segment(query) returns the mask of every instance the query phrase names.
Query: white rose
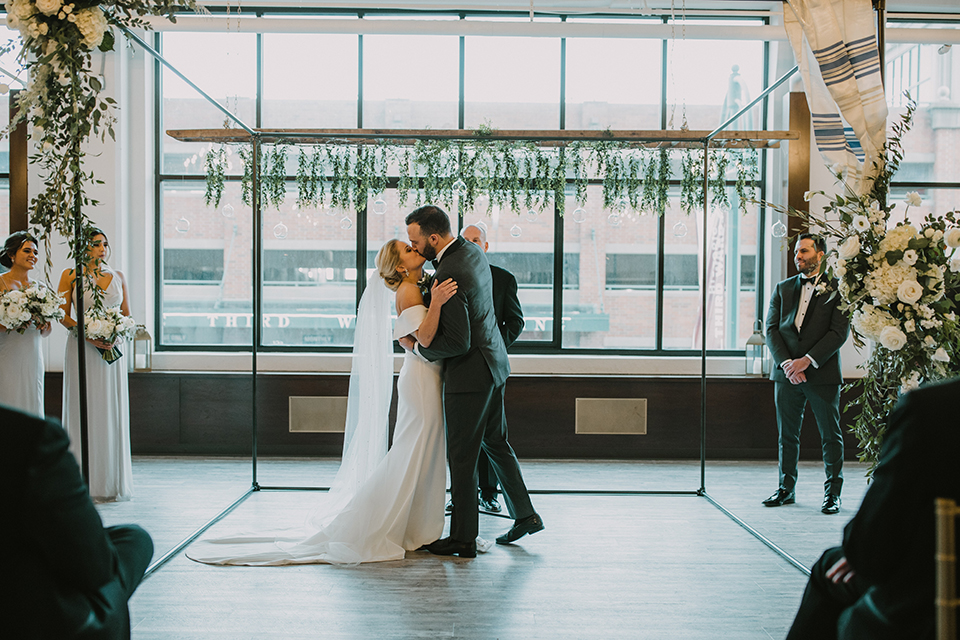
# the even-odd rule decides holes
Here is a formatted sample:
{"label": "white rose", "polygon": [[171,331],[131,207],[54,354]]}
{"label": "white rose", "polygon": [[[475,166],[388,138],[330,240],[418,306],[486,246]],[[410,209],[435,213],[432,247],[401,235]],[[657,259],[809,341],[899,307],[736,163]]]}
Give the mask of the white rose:
{"label": "white rose", "polygon": [[85,323],[85,331],[88,336],[96,338],[101,337],[104,327],[104,323],[99,319],[90,319],[89,317]]}
{"label": "white rose", "polygon": [[854,235],[849,237],[840,244],[838,251],[839,258],[843,260],[849,260],[859,254],[860,250],[860,242],[858,237]]}
{"label": "white rose", "polygon": [[935,360],[941,362],[949,362],[950,360],[949,354],[947,353],[943,347],[939,347],[935,352],[932,357]]}
{"label": "white rose", "polygon": [[897,297],[904,303],[913,304],[920,300],[923,294],[923,288],[916,280],[906,280],[901,282],[897,290]]}
{"label": "white rose", "polygon": [[852,224],[856,231],[860,233],[867,231],[870,227],[870,222],[868,218],[862,215],[858,215],[853,218]]}
{"label": "white rose", "polygon": [[42,13],[47,16],[51,16],[57,14],[61,9],[63,3],[59,0],[36,0],[36,8]]}
{"label": "white rose", "polygon": [[907,339],[906,335],[898,328],[891,326],[887,326],[879,333],[879,340],[882,346],[892,351],[897,351],[905,346]]}
{"label": "white rose", "polygon": [[913,266],[918,260],[918,256],[915,250],[909,249],[904,252],[902,259],[905,264]]}
{"label": "white rose", "polygon": [[908,206],[920,206],[922,203],[922,199],[918,192],[908,192],[904,199]]}
{"label": "white rose", "polygon": [[947,246],[954,248],[960,247],[960,228],[956,227],[952,227],[946,231],[944,236]]}

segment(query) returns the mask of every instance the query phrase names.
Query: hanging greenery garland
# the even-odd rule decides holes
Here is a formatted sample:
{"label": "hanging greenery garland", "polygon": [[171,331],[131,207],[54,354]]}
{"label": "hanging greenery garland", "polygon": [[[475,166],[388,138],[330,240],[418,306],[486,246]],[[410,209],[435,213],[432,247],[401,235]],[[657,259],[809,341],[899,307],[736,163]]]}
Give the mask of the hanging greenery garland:
{"label": "hanging greenery garland", "polygon": [[[604,208],[620,211],[629,208],[665,215],[674,178],[673,153],[680,153],[680,207],[687,215],[703,207],[703,149],[641,148],[616,140],[578,141],[555,147],[543,147],[530,141],[480,140],[421,140],[412,145],[394,145],[384,141],[371,145],[326,143],[309,149],[301,146],[296,161],[297,204],[301,207],[364,208],[369,198],[382,195],[394,177],[400,205],[434,203],[450,208],[473,209],[481,196],[489,197],[489,206],[508,208],[519,214],[523,211],[541,212],[551,205],[562,215],[564,211],[566,187],[571,182],[578,207],[586,204],[588,184],[601,183]],[[752,149],[711,149],[710,154],[709,196],[712,207],[730,207],[727,172],[732,168],[739,209],[744,213],[752,198],[757,176],[758,152]],[[290,144],[262,145],[260,177],[262,203],[278,208],[286,198]],[[227,174],[227,156],[222,145],[206,155],[206,204],[219,207]],[[250,146],[241,144],[238,154],[243,163],[241,198],[249,207],[253,170]]]}

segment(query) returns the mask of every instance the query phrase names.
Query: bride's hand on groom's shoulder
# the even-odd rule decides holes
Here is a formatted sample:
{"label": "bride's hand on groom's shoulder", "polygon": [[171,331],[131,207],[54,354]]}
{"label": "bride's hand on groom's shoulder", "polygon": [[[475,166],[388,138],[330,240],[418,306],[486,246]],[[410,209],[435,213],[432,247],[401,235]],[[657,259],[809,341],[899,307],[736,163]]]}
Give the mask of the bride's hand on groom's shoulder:
{"label": "bride's hand on groom's shoulder", "polygon": [[442,305],[456,294],[457,290],[457,283],[451,278],[449,278],[441,283],[435,278],[432,284],[430,294],[431,304],[437,304]]}

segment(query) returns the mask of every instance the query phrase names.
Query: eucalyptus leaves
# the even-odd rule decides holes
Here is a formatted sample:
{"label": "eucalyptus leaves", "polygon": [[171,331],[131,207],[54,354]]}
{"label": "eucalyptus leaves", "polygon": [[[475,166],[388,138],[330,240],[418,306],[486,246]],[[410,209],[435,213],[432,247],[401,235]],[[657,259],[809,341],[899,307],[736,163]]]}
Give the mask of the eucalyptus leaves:
{"label": "eucalyptus leaves", "polygon": [[[329,144],[295,147],[282,143],[262,146],[260,164],[261,201],[264,206],[279,207],[287,196],[287,185],[295,175],[298,207],[365,208],[369,197],[381,194],[390,186],[398,189],[400,205],[435,203],[451,208],[472,209],[482,195],[489,199],[489,204],[519,212],[554,207],[561,216],[564,212],[566,192],[569,184],[579,205],[586,203],[588,183],[601,183],[604,208],[618,210],[631,209],[663,214],[667,211],[669,191],[677,162],[683,178],[679,181],[682,209],[688,213],[703,208],[703,149],[649,148],[611,140],[574,142],[557,146],[542,146],[531,141],[476,140],[421,140],[409,146],[381,142],[374,144]],[[753,149],[711,149],[707,193],[712,205],[730,207],[728,180],[732,181],[742,211],[752,198],[759,154]],[[221,144],[206,155],[206,204],[219,207],[227,175],[227,153]],[[244,204],[251,205],[253,169],[251,146],[240,144],[238,154],[243,163],[242,196]]]}

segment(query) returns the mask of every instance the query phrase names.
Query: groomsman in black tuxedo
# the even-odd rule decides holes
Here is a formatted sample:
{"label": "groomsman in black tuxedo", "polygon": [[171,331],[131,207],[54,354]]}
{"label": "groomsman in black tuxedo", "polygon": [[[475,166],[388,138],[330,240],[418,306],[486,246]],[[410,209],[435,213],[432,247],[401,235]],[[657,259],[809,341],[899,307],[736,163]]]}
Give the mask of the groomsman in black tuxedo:
{"label": "groomsman in black tuxedo", "polygon": [[[427,205],[416,210],[406,217],[408,235],[412,246],[426,258],[434,262],[437,277],[443,281],[452,277],[458,284],[457,294],[445,304],[440,316],[438,331],[430,347],[425,348],[406,338],[401,339],[401,345],[432,361],[442,360],[443,396],[448,459],[451,473],[451,495],[455,505],[472,505],[478,496],[477,461],[482,446],[494,467],[501,484],[508,511],[515,520],[514,527],[496,539],[498,544],[509,544],[524,536],[544,529],[543,522],[532,506],[516,457],[503,432],[503,402],[504,386],[510,371],[506,350],[494,314],[491,271],[483,251],[475,245],[452,235],[448,215],[438,207]],[[477,509],[454,509],[451,518],[450,535],[427,546],[427,550],[439,555],[475,556],[479,525]]]}
{"label": "groomsman in black tuxedo", "polygon": [[775,382],[775,400],[779,438],[779,485],[777,491],[762,502],[765,506],[776,507],[795,502],[795,487],[797,482],[801,423],[806,405],[810,404],[819,428],[826,476],[824,496],[821,511],[827,514],[839,513],[842,482],[843,439],[839,421],[839,398],[842,379],[839,352],[849,333],[849,320],[839,307],[836,282],[827,280],[820,272],[826,248],[824,238],[804,232],[796,242],[794,260],[800,274],[778,283],[771,298],[766,323],[766,342],[776,364],[770,378]]}
{"label": "groomsman in black tuxedo", "polygon": [[787,640],[830,640],[834,638],[885,640],[933,638],[935,609],[935,498],[942,497],[960,501],[960,474],[955,470],[960,449],[960,432],[953,407],[960,392],[960,379],[916,389],[902,397],[889,418],[878,466],[857,515],[844,527],[842,547],[829,548],[815,564]]}
{"label": "groomsman in black tuxedo", "polygon": [[0,406],[0,422],[3,426],[3,444],[0,448],[0,467],[4,474],[8,520],[0,530],[0,546],[8,551],[3,572],[7,595],[3,599],[2,628],[6,637],[19,639],[118,639],[130,637],[128,601],[141,580],[154,552],[150,536],[138,526],[127,525],[104,528],[82,478],[74,456],[68,451],[69,439],[60,424]]}
{"label": "groomsman in black tuxedo", "polygon": [[[494,311],[498,326],[506,348],[510,347],[518,338],[524,327],[524,318],[518,295],[517,279],[508,271],[491,263],[490,267],[493,280],[493,289]],[[502,510],[497,498],[498,481],[494,468],[481,448],[478,464],[479,486],[479,506],[486,511],[498,513]],[[475,225],[469,225],[462,230],[461,234],[467,241],[479,246],[486,254],[489,247],[485,230]],[[507,424],[504,416],[503,431],[507,438]]]}

